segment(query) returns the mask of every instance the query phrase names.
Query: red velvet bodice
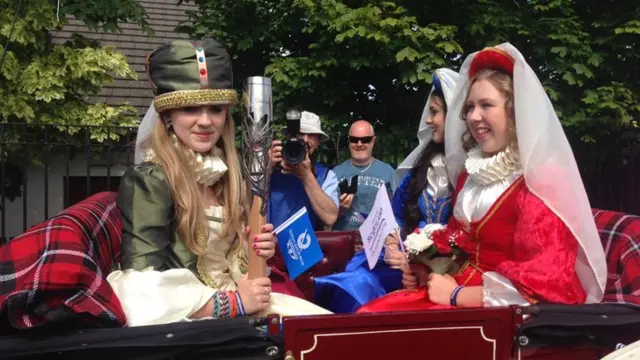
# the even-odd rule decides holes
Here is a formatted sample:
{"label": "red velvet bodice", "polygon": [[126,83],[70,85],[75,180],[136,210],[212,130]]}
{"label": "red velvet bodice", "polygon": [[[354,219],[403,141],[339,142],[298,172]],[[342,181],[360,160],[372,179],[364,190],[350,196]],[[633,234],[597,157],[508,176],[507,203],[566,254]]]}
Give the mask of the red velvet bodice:
{"label": "red velvet bodice", "polygon": [[485,216],[480,220],[469,224],[468,226],[461,221],[452,216],[449,222],[448,226],[452,234],[457,234],[456,241],[460,247],[470,255],[470,260],[484,271],[493,271],[504,261],[512,257],[513,251],[513,240],[517,219],[514,209],[517,205],[518,196],[525,188],[523,178],[519,178],[505,191],[491,207]]}
{"label": "red velvet bodice", "polygon": [[[566,226],[543,202],[528,190],[523,177],[520,177],[507,188],[479,221],[472,222],[468,226],[454,216],[450,218],[446,229],[433,234],[435,242],[446,244],[453,237],[458,245],[469,254],[468,264],[462,268],[456,276],[457,283],[470,286],[482,285],[482,273],[489,271],[494,271],[508,278],[526,299],[532,302],[543,301],[566,303],[583,303],[586,295],[575,272],[575,265],[578,249],[578,244],[574,236]],[[467,177],[465,172],[459,178],[456,194],[461,190]]]}

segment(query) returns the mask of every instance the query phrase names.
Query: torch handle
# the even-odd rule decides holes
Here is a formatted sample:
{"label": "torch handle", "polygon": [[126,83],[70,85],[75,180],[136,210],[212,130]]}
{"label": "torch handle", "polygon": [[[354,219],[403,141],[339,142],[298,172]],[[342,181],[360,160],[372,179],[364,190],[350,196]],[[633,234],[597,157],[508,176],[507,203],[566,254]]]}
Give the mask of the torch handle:
{"label": "torch handle", "polygon": [[262,216],[260,212],[263,200],[260,197],[253,195],[252,203],[250,209],[248,221],[250,229],[249,239],[248,246],[249,244],[248,259],[248,275],[249,279],[253,279],[266,276],[267,270],[266,260],[256,254],[255,250],[253,249],[254,237],[261,233],[261,229],[266,223],[266,219]]}

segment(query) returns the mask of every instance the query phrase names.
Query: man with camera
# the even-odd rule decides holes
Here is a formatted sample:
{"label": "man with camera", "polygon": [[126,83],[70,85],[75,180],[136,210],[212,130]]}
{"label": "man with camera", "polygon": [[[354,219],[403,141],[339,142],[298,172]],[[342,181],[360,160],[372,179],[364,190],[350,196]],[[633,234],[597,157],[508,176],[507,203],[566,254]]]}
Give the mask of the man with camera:
{"label": "man with camera", "polygon": [[321,130],[320,118],[316,114],[304,111],[302,113],[292,110],[287,113],[287,128],[288,136],[284,143],[279,140],[274,140],[270,152],[271,160],[274,172],[271,178],[268,214],[268,222],[277,227],[303,207],[308,211],[314,230],[318,231],[333,226],[338,216],[338,184],[336,174],[326,167],[311,161],[311,157],[321,143],[329,139],[328,135]]}
{"label": "man with camera", "polygon": [[351,158],[334,168],[336,174],[340,183],[340,199],[339,217],[333,230],[351,230],[358,229],[373,206],[379,188],[384,184],[390,196],[395,189],[393,181],[394,171],[391,165],[374,158],[372,154],[376,139],[373,126],[367,120],[357,120],[351,126],[349,132],[349,147]]}

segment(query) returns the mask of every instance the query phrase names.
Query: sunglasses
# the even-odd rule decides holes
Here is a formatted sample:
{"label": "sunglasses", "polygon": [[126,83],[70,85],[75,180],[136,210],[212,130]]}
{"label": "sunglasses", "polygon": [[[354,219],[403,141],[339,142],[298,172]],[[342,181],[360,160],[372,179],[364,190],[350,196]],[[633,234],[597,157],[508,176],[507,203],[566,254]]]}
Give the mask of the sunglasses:
{"label": "sunglasses", "polygon": [[356,144],[359,142],[364,143],[362,144],[367,144],[371,143],[375,136],[371,136],[359,137],[349,136],[349,142],[355,144]]}

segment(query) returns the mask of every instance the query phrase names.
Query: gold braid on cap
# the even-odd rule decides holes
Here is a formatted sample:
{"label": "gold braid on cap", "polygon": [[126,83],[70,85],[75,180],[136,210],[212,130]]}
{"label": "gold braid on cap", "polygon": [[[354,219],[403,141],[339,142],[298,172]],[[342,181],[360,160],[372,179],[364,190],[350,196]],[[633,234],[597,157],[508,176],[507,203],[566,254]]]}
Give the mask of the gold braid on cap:
{"label": "gold braid on cap", "polygon": [[228,104],[233,105],[237,103],[238,95],[236,91],[232,89],[202,89],[198,90],[186,90],[174,91],[154,97],[154,105],[158,113],[162,112],[166,110],[195,106],[216,105]]}

